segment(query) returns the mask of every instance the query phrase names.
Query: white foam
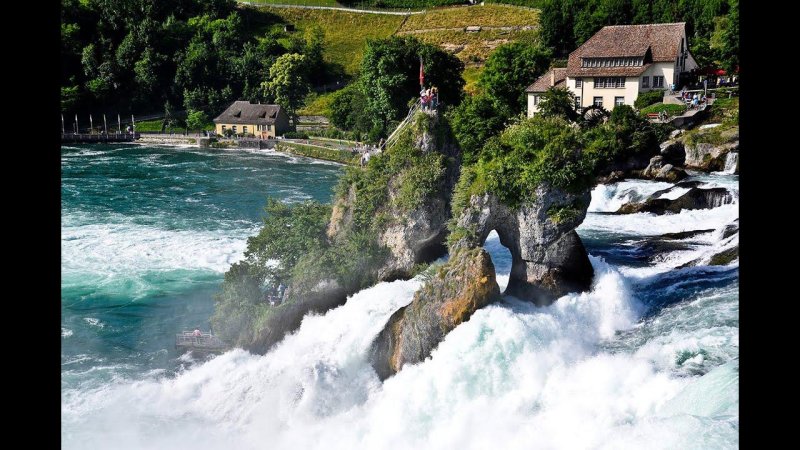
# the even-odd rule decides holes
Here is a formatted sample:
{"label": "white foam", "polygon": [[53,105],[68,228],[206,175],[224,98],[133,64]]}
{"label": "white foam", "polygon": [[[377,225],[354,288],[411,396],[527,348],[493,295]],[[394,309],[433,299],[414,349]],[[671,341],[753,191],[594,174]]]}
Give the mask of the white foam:
{"label": "white foam", "polygon": [[[706,393],[701,389],[688,390],[696,378],[675,377],[653,365],[650,359],[627,353],[612,354],[601,350],[600,343],[614,339],[619,330],[632,330],[642,313],[642,306],[632,297],[623,277],[600,260],[592,259],[597,273],[592,291],[564,297],[548,308],[537,308],[513,299],[481,309],[450,333],[427,361],[407,367],[381,385],[368,363],[367,352],[371,341],[394,310],[408,303],[420,284],[417,280],[383,283],[354,295],[346,304],[321,316],[306,316],[299,330],[262,358],[236,349],[172,378],[130,382],[62,396],[63,448],[241,448],[296,448],[357,449],[378,448],[642,448],[679,448],[687,431],[699,431],[718,424],[714,417],[694,416],[673,406],[666,418],[662,411],[679,394],[689,397],[675,402],[685,404]],[[695,446],[705,447],[708,437],[695,432]],[[738,438],[735,430],[721,436],[732,446]]]}

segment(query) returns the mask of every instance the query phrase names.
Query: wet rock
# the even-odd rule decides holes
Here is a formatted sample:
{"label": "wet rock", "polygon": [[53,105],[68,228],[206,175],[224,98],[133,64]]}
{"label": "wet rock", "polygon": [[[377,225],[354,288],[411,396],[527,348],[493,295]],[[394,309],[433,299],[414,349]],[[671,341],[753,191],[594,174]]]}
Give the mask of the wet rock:
{"label": "wet rock", "polygon": [[733,203],[734,199],[733,195],[725,188],[713,188],[705,189],[694,187],[681,196],[674,200],[661,198],[651,198],[641,203],[626,203],[616,212],[619,214],[626,214],[644,212],[654,213],[660,215],[668,212],[677,213],[685,209],[689,210],[698,209],[708,209],[728,204]]}
{"label": "wet rock", "polygon": [[443,340],[447,333],[466,320],[478,309],[498,299],[501,295],[496,281],[494,267],[488,253],[482,247],[471,249],[461,249],[452,255],[447,263],[438,269],[434,275],[417,291],[412,302],[392,315],[386,325],[373,342],[370,351],[370,360],[380,379],[384,380],[397,372],[406,364],[414,364],[422,361],[430,355],[432,350]]}
{"label": "wet rock", "polygon": [[517,208],[511,208],[492,194],[474,195],[468,206],[456,219],[457,227],[464,234],[450,248],[472,248],[481,246],[490,232],[496,230],[502,244],[510,250],[512,257],[512,266],[506,294],[541,305],[549,304],[559,297],[568,293],[587,290],[591,285],[593,270],[586,251],[574,229],[584,220],[591,196],[588,190],[578,193],[572,193],[546,185],[540,185],[532,196],[534,200],[524,203]]}

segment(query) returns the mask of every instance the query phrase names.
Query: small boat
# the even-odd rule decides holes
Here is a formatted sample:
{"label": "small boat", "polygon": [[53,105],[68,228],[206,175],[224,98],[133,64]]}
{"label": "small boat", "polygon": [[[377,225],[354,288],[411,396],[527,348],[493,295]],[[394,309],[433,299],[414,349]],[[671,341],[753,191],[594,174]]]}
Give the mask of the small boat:
{"label": "small boat", "polygon": [[176,335],[176,341],[175,345],[176,349],[182,352],[191,351],[199,353],[222,353],[227,349],[227,345],[220,339],[211,333],[206,332],[192,331],[185,330]]}

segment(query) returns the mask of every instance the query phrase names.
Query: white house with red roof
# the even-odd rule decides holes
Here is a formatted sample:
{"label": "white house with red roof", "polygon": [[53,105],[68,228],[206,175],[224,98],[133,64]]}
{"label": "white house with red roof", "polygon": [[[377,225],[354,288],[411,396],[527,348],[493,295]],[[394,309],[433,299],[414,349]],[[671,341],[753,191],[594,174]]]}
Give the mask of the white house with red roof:
{"label": "white house with red roof", "polygon": [[538,112],[538,102],[542,93],[552,86],[568,88],[575,96],[577,109],[595,105],[602,106],[609,110],[620,104],[633,105],[640,92],[668,89],[679,84],[681,73],[687,73],[698,66],[688,49],[685,21],[679,23],[605,26],[569,55],[566,68],[551,69],[526,89],[528,100],[528,118]]}

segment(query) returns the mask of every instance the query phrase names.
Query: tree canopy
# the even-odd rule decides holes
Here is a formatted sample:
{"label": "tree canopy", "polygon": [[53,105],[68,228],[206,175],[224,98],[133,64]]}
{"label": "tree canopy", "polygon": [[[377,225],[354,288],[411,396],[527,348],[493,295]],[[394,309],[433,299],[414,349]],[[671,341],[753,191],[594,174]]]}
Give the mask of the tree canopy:
{"label": "tree canopy", "polygon": [[506,107],[512,115],[522,112],[526,105],[526,97],[525,88],[532,83],[548,69],[551,61],[551,52],[542,47],[523,42],[515,42],[499,46],[489,57],[486,62],[485,68],[480,77],[479,84],[490,97],[497,103],[498,107]]}

